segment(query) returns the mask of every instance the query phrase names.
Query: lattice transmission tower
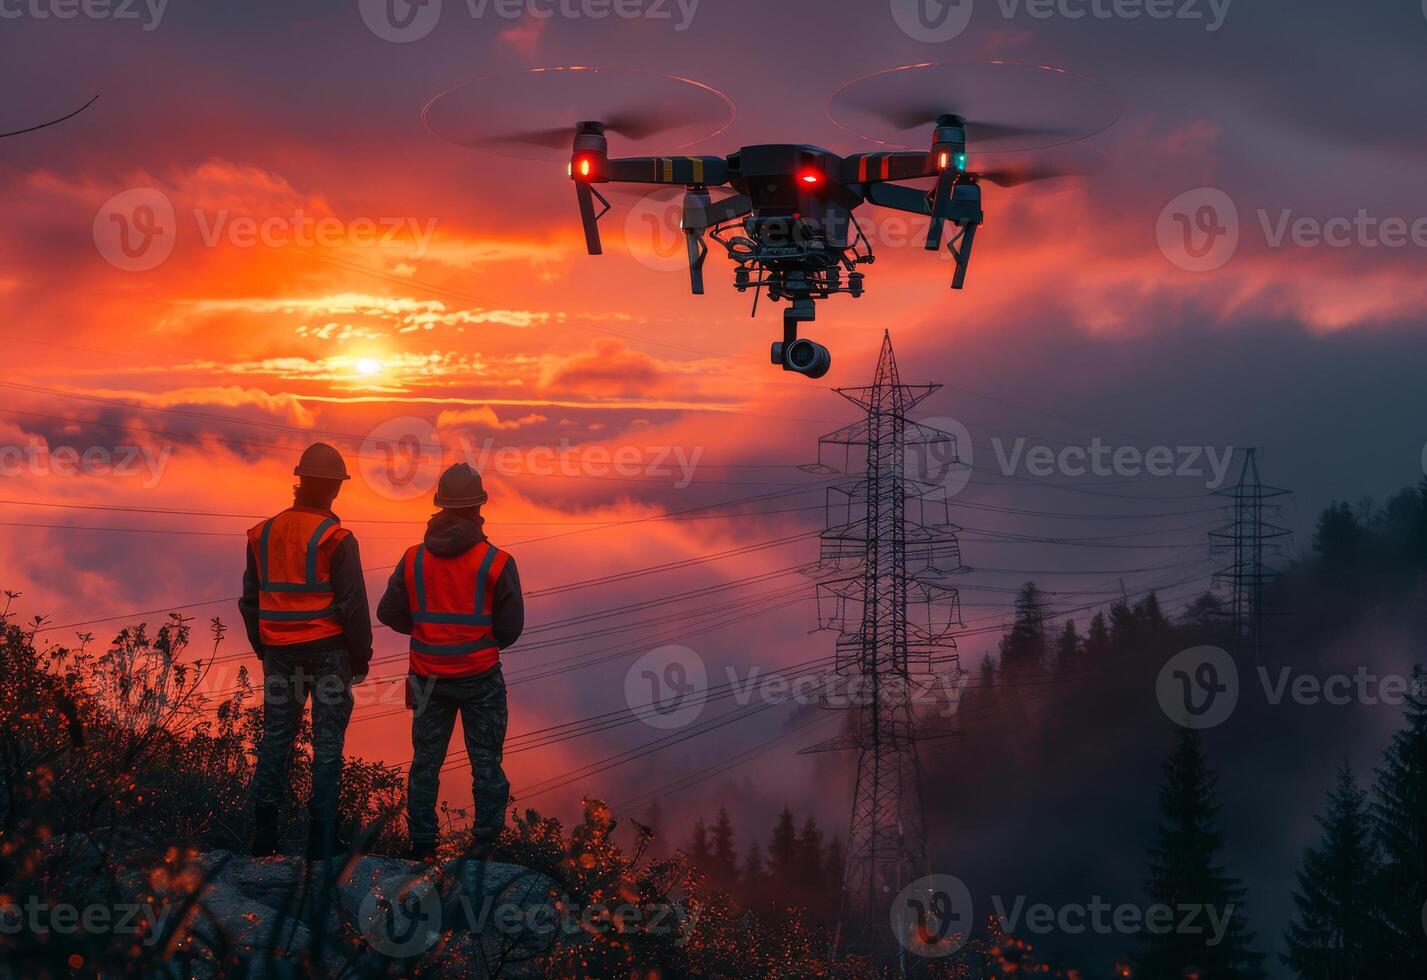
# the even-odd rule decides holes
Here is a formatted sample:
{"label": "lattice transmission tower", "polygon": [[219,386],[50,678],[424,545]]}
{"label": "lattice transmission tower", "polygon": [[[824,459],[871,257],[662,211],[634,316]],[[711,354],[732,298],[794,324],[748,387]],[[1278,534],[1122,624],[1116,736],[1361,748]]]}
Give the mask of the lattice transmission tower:
{"label": "lattice transmission tower", "polygon": [[[961,570],[958,529],[951,521],[947,488],[934,482],[938,474],[958,465],[956,437],[908,419],[906,412],[941,386],[901,384],[889,335],[885,335],[872,385],[838,389],[838,393],[865,411],[865,417],[819,440],[819,467],[856,478],[829,489],[827,529],[822,536],[818,610],[820,627],[837,631],[836,659],[822,706],[851,712],[844,734],[803,750],[807,752],[846,750],[856,753],[857,769],[844,873],[839,947],[843,952],[892,958],[900,950],[890,917],[891,902],[906,884],[927,875],[926,830],[918,741],[955,734],[943,718],[928,722],[925,717],[951,714],[961,673],[951,633],[961,625],[958,593],[945,581]],[[841,454],[840,462],[829,465],[827,457]]]}
{"label": "lattice transmission tower", "polygon": [[1281,575],[1271,562],[1280,555],[1279,540],[1292,532],[1276,523],[1281,515],[1280,498],[1287,497],[1292,491],[1263,484],[1259,472],[1256,448],[1244,449],[1239,479],[1234,486],[1215,492],[1230,499],[1228,524],[1210,532],[1212,554],[1222,561],[1213,583],[1226,594],[1232,633],[1238,653],[1258,659],[1264,642],[1264,619],[1272,612],[1266,598],[1267,588]]}

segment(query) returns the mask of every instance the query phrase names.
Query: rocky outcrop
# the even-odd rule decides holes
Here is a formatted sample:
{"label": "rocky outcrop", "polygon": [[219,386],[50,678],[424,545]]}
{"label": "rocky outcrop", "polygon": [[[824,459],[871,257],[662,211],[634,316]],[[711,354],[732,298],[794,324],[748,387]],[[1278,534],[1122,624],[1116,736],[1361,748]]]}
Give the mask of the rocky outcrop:
{"label": "rocky outcrop", "polygon": [[112,904],[133,903],[149,910],[136,918],[150,924],[138,940],[161,952],[162,972],[176,977],[341,975],[363,977],[460,974],[475,977],[540,976],[534,959],[552,946],[559,923],[554,884],[549,878],[514,865],[457,859],[438,866],[373,855],[317,863],[286,855],[261,859],[220,851],[200,852],[152,863],[129,863],[137,855],[71,838],[63,843],[66,890],[72,894],[107,895]]}

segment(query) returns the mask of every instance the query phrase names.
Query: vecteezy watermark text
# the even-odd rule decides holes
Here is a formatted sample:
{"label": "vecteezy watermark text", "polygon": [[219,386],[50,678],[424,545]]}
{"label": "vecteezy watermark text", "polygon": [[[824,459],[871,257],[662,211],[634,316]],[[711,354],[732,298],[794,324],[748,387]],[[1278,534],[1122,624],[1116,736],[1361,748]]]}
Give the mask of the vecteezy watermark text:
{"label": "vecteezy watermark text", "polygon": [[[1203,24],[1205,32],[1216,33],[1226,22],[1232,0],[996,0],[994,7],[1003,19],[1009,21],[1022,17],[1040,21],[1055,19],[1078,21],[1089,19],[1101,21],[1174,20]],[[913,39],[926,43],[941,43],[957,37],[969,28],[975,7],[974,0],[890,0],[893,18],[903,32]]]}
{"label": "vecteezy watermark text", "polygon": [[1191,446],[1154,446],[1146,450],[1130,445],[1112,445],[1095,436],[1087,446],[1067,445],[1057,449],[1047,445],[1031,445],[1026,437],[1019,437],[1009,444],[998,437],[992,437],[991,443],[1003,476],[1013,476],[1022,470],[1030,476],[1044,478],[1060,475],[1075,478],[1086,476],[1133,478],[1146,475],[1153,477],[1209,477],[1205,484],[1208,489],[1215,489],[1223,484],[1234,456],[1234,447]]}
{"label": "vecteezy watermark text", "polygon": [[23,445],[0,445],[0,476],[68,477],[83,476],[112,476],[141,479],[144,490],[158,486],[173,451],[173,446],[152,447],[132,445],[75,447],[71,446],[50,446],[38,439],[32,438]]}
{"label": "vecteezy watermark text", "polygon": [[[1156,680],[1156,695],[1162,709],[1171,720],[1185,728],[1203,730],[1223,724],[1232,716],[1244,693],[1244,684],[1236,660],[1221,647],[1205,645],[1181,651],[1163,665]],[[1351,672],[1309,673],[1287,665],[1273,668],[1259,664],[1253,673],[1266,704],[1273,708],[1289,703],[1302,707],[1363,705],[1399,707],[1427,696],[1427,677],[1377,672],[1360,665]]]}
{"label": "vecteezy watermark text", "polygon": [[168,904],[156,906],[145,903],[87,904],[82,906],[64,902],[52,903],[33,895],[21,902],[0,903],[0,934],[11,936],[25,934],[40,936],[51,934],[92,936],[105,934],[142,936],[141,943],[150,947],[162,937],[164,925],[173,910]]}
{"label": "vecteezy watermark text", "polygon": [[[463,0],[469,18],[479,21],[488,17],[512,22],[523,21],[545,22],[552,19],[602,21],[607,19],[669,21],[676,32],[683,32],[691,26],[701,0]],[[367,28],[380,39],[394,43],[409,43],[423,39],[434,30],[442,18],[443,0],[358,0],[359,12]]]}
{"label": "vecteezy watermark text", "polygon": [[166,11],[169,0],[0,0],[0,20],[32,19],[37,21],[86,19],[91,20],[142,21],[143,32],[151,32],[158,27]]}
{"label": "vecteezy watermark text", "polygon": [[[1345,250],[1350,249],[1376,250],[1427,249],[1427,216],[1380,215],[1361,207],[1350,215],[1304,215],[1290,208],[1271,209],[1258,208],[1252,227],[1256,227],[1266,248],[1275,250],[1284,248]],[[1160,250],[1173,265],[1190,272],[1209,272],[1223,267],[1236,253],[1245,233],[1235,201],[1221,189],[1205,186],[1181,193],[1163,207],[1155,229]]]}
{"label": "vecteezy watermark text", "polygon": [[443,435],[433,424],[419,417],[407,416],[387,420],[373,429],[362,442],[360,471],[371,488],[392,499],[410,499],[428,493],[434,486],[445,463],[463,460],[481,473],[512,477],[518,476],[666,480],[676,489],[684,489],[693,483],[704,448],[657,444],[583,445],[564,438],[553,444],[516,446],[488,437],[478,440],[464,433]]}
{"label": "vecteezy watermark text", "polygon": [[[383,880],[364,896],[357,915],[364,938],[375,951],[393,958],[413,958],[430,950],[444,933],[458,927],[480,937],[495,934],[519,944],[555,936],[597,936],[613,931],[672,936],[675,945],[682,946],[690,937],[698,919],[698,909],[686,909],[676,902],[577,902],[566,895],[526,894],[527,901],[513,901],[488,895],[472,896],[463,892],[445,902],[430,879],[409,875],[393,875]],[[546,942],[531,943],[543,947]]]}
{"label": "vecteezy watermark text", "polygon": [[[409,216],[356,217],[348,219],[310,213],[300,207],[282,214],[255,215],[224,208],[213,211],[194,209],[191,213],[198,240],[205,248],[318,248],[333,249],[342,247],[399,249],[402,257],[415,261],[426,256],[436,233],[437,218],[420,219]],[[115,267],[128,272],[145,272],[161,266],[172,254],[180,238],[180,213],[166,194],[154,188],[131,188],[108,199],[97,211],[92,228],[94,241],[102,257]]]}

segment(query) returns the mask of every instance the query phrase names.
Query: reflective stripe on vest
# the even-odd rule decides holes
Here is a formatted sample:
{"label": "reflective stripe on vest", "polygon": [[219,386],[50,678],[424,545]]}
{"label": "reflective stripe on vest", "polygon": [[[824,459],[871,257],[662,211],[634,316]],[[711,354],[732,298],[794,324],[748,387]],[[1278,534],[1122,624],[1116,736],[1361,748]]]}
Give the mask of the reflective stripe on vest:
{"label": "reflective stripe on vest", "polygon": [[484,540],[459,556],[442,557],[431,554],[423,544],[411,547],[402,560],[413,624],[410,646],[410,664],[412,672],[426,677],[451,677],[483,672],[498,663],[499,649],[493,631],[493,607],[495,588],[509,556]]}
{"label": "reflective stripe on vest", "polygon": [[335,518],[323,512],[304,508],[292,508],[250,529],[249,538],[259,576],[259,628],[264,645],[288,645],[308,642],[342,634],[342,629],[333,598],[330,563],[331,548],[324,549],[323,544],[346,533]]}

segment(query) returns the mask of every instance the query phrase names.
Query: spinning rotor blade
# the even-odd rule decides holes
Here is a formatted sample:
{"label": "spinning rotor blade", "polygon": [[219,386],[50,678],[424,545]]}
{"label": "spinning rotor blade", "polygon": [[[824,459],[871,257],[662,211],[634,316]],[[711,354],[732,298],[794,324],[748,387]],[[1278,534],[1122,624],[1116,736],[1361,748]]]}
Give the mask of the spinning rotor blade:
{"label": "spinning rotor blade", "polygon": [[[592,120],[603,122],[606,131],[631,140],[647,139],[686,125],[719,121],[717,116],[700,116],[697,112],[681,111],[659,106],[630,107],[610,114],[603,119]],[[575,131],[574,125],[566,126],[500,133],[474,137],[463,145],[476,149],[509,144],[546,148],[569,152]]]}
{"label": "spinning rotor blade", "polygon": [[964,118],[969,151],[1018,151],[1060,145],[1093,136],[1112,125],[1120,116],[1120,101],[1111,91],[1089,79],[1058,68],[1002,62],[920,64],[885,70],[851,81],[836,92],[828,103],[828,115],[838,127],[876,143],[914,148],[923,147],[939,115],[957,114]]}
{"label": "spinning rotor blade", "polygon": [[980,180],[1008,188],[1016,187],[1032,182],[1065,177],[1085,176],[1094,172],[1095,168],[1087,165],[1075,164],[1028,163],[1021,165],[1009,165],[989,170],[976,172]]}
{"label": "spinning rotor blade", "polygon": [[495,155],[523,159],[569,160],[578,122],[602,122],[606,132],[621,138],[620,155],[666,154],[719,133],[731,123],[735,111],[731,100],[713,88],[689,79],[643,71],[582,66],[562,66],[492,76],[445,91],[427,104],[422,113],[427,129],[449,142]]}
{"label": "spinning rotor blade", "polygon": [[[850,99],[849,104],[883,121],[896,130],[930,129],[939,117],[956,110],[946,105],[913,107],[876,100],[863,100]],[[965,118],[965,127],[969,146],[981,141],[1002,140],[1063,141],[1080,136],[1074,129],[981,122],[977,119]]]}

